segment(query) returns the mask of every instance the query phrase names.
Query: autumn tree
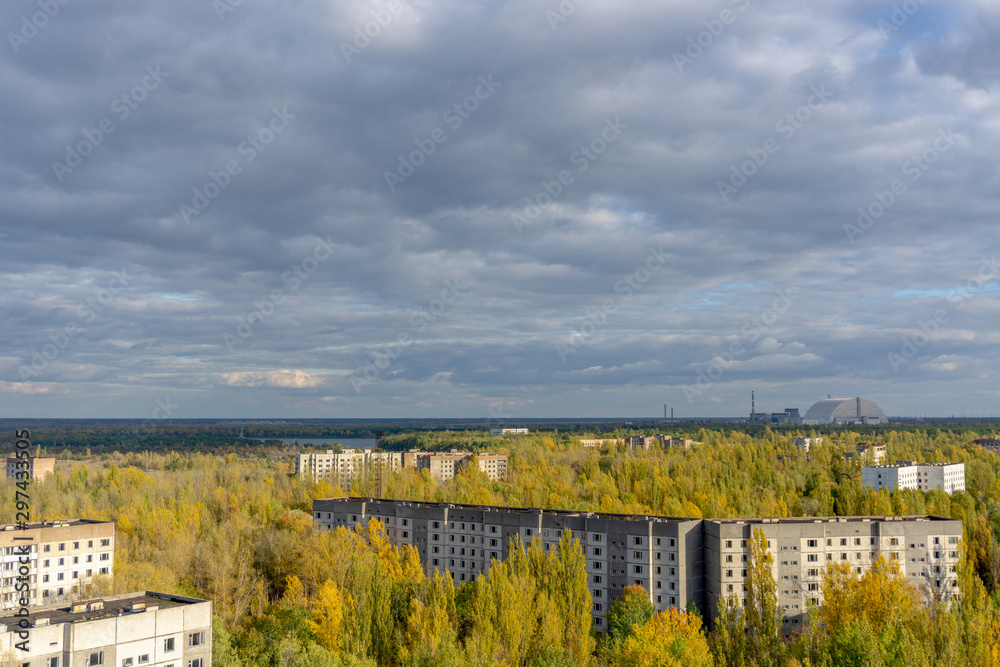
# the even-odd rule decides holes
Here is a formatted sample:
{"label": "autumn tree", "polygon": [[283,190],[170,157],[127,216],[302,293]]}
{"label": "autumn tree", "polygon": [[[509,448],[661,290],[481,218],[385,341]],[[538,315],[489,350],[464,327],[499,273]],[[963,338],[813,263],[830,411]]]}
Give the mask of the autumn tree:
{"label": "autumn tree", "polygon": [[649,598],[649,594],[641,584],[635,584],[625,588],[621,597],[617,599],[610,605],[606,618],[609,630],[608,634],[613,643],[620,644],[630,637],[653,617],[655,609]]}
{"label": "autumn tree", "polygon": [[701,620],[696,616],[673,609],[669,609],[654,616],[642,626],[634,626],[635,632],[629,636],[613,651],[608,663],[609,667],[712,667],[712,657],[706,640],[701,631]]}

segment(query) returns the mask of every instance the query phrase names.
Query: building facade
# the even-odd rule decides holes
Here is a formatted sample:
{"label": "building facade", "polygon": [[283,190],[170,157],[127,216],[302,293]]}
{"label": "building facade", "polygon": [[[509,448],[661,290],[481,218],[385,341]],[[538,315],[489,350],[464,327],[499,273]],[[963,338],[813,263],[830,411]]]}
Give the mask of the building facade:
{"label": "building facade", "polygon": [[18,472],[27,472],[30,478],[34,481],[42,481],[54,472],[55,458],[37,457],[20,458],[8,456],[6,460],[6,474],[8,478],[16,478]]}
{"label": "building facade", "polygon": [[[27,616],[0,616],[0,652],[15,656],[16,663],[33,667],[212,667],[212,603],[208,601],[144,591],[66,605],[50,605],[30,608]],[[30,626],[24,629],[19,623],[25,619]],[[19,632],[27,632],[26,641]]]}
{"label": "building facade", "polygon": [[378,466],[390,471],[398,471],[403,465],[403,454],[391,452],[376,452],[369,450],[345,449],[339,452],[328,450],[324,453],[297,454],[295,472],[298,476],[316,481],[329,480],[337,484],[344,489],[349,489],[352,483],[357,480],[364,483],[377,474]]}
{"label": "building facade", "polygon": [[898,490],[913,489],[921,491],[942,490],[949,494],[965,490],[965,463],[920,464],[907,461],[901,461],[894,465],[867,466],[862,468],[862,486],[876,491],[881,489]]}
{"label": "building facade", "polygon": [[624,587],[638,583],[646,588],[656,609],[685,608],[689,599],[701,600],[701,533],[699,520],[547,510],[348,498],[314,500],[314,521],[328,530],[340,526],[348,528],[376,519],[385,525],[390,542],[397,546],[409,545],[417,549],[427,574],[450,572],[456,584],[464,583],[488,572],[492,560],[503,561],[507,558],[511,539],[518,535],[525,544],[538,539],[546,552],[556,547],[564,529],[569,529],[581,543],[587,560],[587,575],[593,601],[592,615],[596,628],[605,629],[604,617],[612,600],[620,596]]}
{"label": "building facade", "polygon": [[34,604],[55,603],[78,595],[81,589],[97,575],[113,576],[115,539],[115,526],[114,522],[83,520],[69,520],[28,524],[26,529],[19,529],[13,525],[0,526],[0,609],[13,608],[19,595],[15,595],[19,568],[24,557],[28,558],[29,578],[28,599]]}
{"label": "building facade", "polygon": [[954,590],[957,543],[962,534],[961,522],[930,517],[875,517],[724,520],[711,520],[352,498],[314,499],[313,520],[323,528],[352,527],[376,519],[386,526],[388,540],[397,547],[408,545],[416,548],[427,573],[449,572],[457,585],[489,572],[491,561],[506,559],[511,538],[519,536],[524,543],[539,539],[546,552],[555,548],[564,529],[569,529],[583,548],[592,600],[593,626],[605,631],[608,606],[629,585],[642,584],[658,612],[670,608],[684,609],[691,600],[708,620],[714,618],[719,595],[743,596],[750,536],[754,527],[763,529],[774,557],[774,572],[788,632],[800,624],[809,600],[818,600],[823,568],[831,561],[847,560],[856,568],[867,568],[878,553],[900,561],[908,580],[915,586],[949,594]]}
{"label": "building facade", "polygon": [[529,430],[526,428],[494,428],[490,430],[490,435],[493,436],[520,435],[525,435],[529,434]]}
{"label": "building facade", "polygon": [[992,451],[993,453],[1000,454],[1000,439],[994,438],[984,438],[972,441],[976,444],[981,446],[989,451]]}
{"label": "building facade", "polygon": [[704,520],[706,610],[713,616],[720,596],[734,596],[744,601],[750,539],[754,529],[763,529],[773,560],[773,575],[777,584],[778,604],[784,615],[784,630],[789,633],[801,628],[809,603],[822,604],[822,582],[825,569],[829,563],[848,562],[858,575],[867,569],[878,555],[898,562],[907,581],[926,594],[948,599],[957,593],[958,543],[962,535],[962,521],[925,516],[888,517],[818,517],[767,519],[736,519]]}
{"label": "building facade", "polygon": [[818,446],[822,444],[824,438],[818,437],[797,437],[792,439],[792,444],[796,446],[800,450],[808,453],[813,445]]}

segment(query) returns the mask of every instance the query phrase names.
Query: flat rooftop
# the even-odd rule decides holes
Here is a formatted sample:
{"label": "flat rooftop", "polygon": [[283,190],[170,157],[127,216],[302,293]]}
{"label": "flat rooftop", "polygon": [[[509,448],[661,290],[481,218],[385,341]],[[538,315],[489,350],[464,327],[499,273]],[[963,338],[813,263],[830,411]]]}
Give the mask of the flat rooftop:
{"label": "flat rooftop", "polygon": [[955,519],[931,515],[897,515],[797,517],[719,518],[701,519],[690,517],[674,517],[651,515],[638,515],[566,510],[553,510],[537,508],[525,508],[449,503],[384,499],[342,496],[333,498],[315,499],[315,502],[353,502],[382,503],[413,507],[461,509],[484,511],[492,511],[525,514],[550,514],[571,517],[641,521],[707,521],[730,524],[801,524],[818,523],[922,521],[959,521]]}
{"label": "flat rooftop", "polygon": [[932,515],[873,515],[871,516],[845,516],[803,517],[757,518],[743,518],[703,519],[706,521],[729,524],[746,524],[750,523],[769,524],[846,523],[885,521],[886,522],[903,521],[961,521]]}
{"label": "flat rooftop", "polygon": [[112,524],[115,522],[100,520],[81,519],[73,518],[75,519],[58,520],[38,522],[25,524],[25,527],[20,527],[15,524],[8,524],[0,525],[0,530],[4,531],[27,530],[34,530],[48,528],[68,527],[86,525]]}
{"label": "flat rooftop", "polygon": [[696,521],[700,519],[692,517],[675,517],[651,515],[639,515],[606,513],[581,510],[561,510],[538,508],[524,508],[516,507],[416,501],[383,499],[345,496],[321,499],[317,498],[314,502],[357,502],[394,504],[402,506],[435,509],[455,509],[500,512],[522,514],[541,514],[599,519],[608,519],[642,521]]}
{"label": "flat rooftop", "polygon": [[0,624],[10,627],[16,626],[22,619],[27,618],[33,627],[38,627],[38,619],[48,619],[48,625],[53,625],[91,621],[131,614],[145,613],[148,608],[153,607],[160,609],[196,604],[207,601],[198,599],[146,591],[68,603],[28,607],[29,612],[28,616],[15,616],[9,613],[0,617]]}
{"label": "flat rooftop", "polygon": [[916,467],[942,467],[956,465],[965,465],[960,462],[930,463],[922,463],[911,462],[907,463],[887,464],[864,466],[862,468],[882,469],[894,469]]}

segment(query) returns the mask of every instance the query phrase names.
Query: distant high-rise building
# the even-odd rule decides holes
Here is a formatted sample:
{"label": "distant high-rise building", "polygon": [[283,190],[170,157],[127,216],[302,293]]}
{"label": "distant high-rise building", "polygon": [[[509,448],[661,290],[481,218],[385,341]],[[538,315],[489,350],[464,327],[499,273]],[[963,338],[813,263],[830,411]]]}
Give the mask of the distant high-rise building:
{"label": "distant high-rise building", "polygon": [[866,466],[862,468],[862,486],[875,490],[887,489],[892,490],[913,489],[923,491],[942,490],[949,494],[965,490],[965,463],[950,463],[924,464],[907,461],[900,461],[895,465]]}

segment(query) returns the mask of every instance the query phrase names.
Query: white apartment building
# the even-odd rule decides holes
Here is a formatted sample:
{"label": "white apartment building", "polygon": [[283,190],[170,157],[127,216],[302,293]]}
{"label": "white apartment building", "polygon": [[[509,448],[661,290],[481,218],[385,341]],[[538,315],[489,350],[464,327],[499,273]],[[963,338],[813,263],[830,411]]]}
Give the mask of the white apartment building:
{"label": "white apartment building", "polygon": [[52,603],[72,598],[96,575],[113,575],[115,539],[115,523],[106,521],[68,520],[27,524],[27,529],[19,529],[14,525],[0,526],[0,609],[14,608],[19,595],[15,595],[22,558],[26,558],[28,567],[28,599],[34,604]]}
{"label": "white apartment building", "polygon": [[792,439],[792,444],[796,446],[800,450],[806,452],[810,451],[811,446],[815,445],[818,446],[823,443],[823,438],[819,437],[797,437]]}
{"label": "white apartment building", "polygon": [[366,479],[377,474],[379,464],[389,471],[398,471],[403,465],[403,454],[394,452],[376,452],[369,450],[345,449],[338,453],[330,449],[323,453],[297,454],[295,473],[301,477],[306,477],[317,481],[329,479],[345,489],[349,489],[353,481]]}
{"label": "white apartment building", "polygon": [[[212,667],[212,602],[152,592],[138,592],[71,604],[31,607],[27,616],[0,615],[0,651],[5,656],[14,656],[12,664],[34,667]],[[21,627],[21,620],[27,621],[29,628]]]}
{"label": "white apartment building", "polygon": [[6,460],[6,476],[9,478],[17,478],[18,472],[27,472],[28,478],[34,481],[42,481],[54,472],[55,458],[35,457],[19,458],[15,456],[8,456]]}
{"label": "white apartment building", "polygon": [[951,493],[965,490],[965,468],[964,463],[919,464],[900,460],[896,465],[866,466],[862,468],[862,487],[877,490],[885,489],[894,490],[914,489],[922,491],[927,491],[936,489]]}

